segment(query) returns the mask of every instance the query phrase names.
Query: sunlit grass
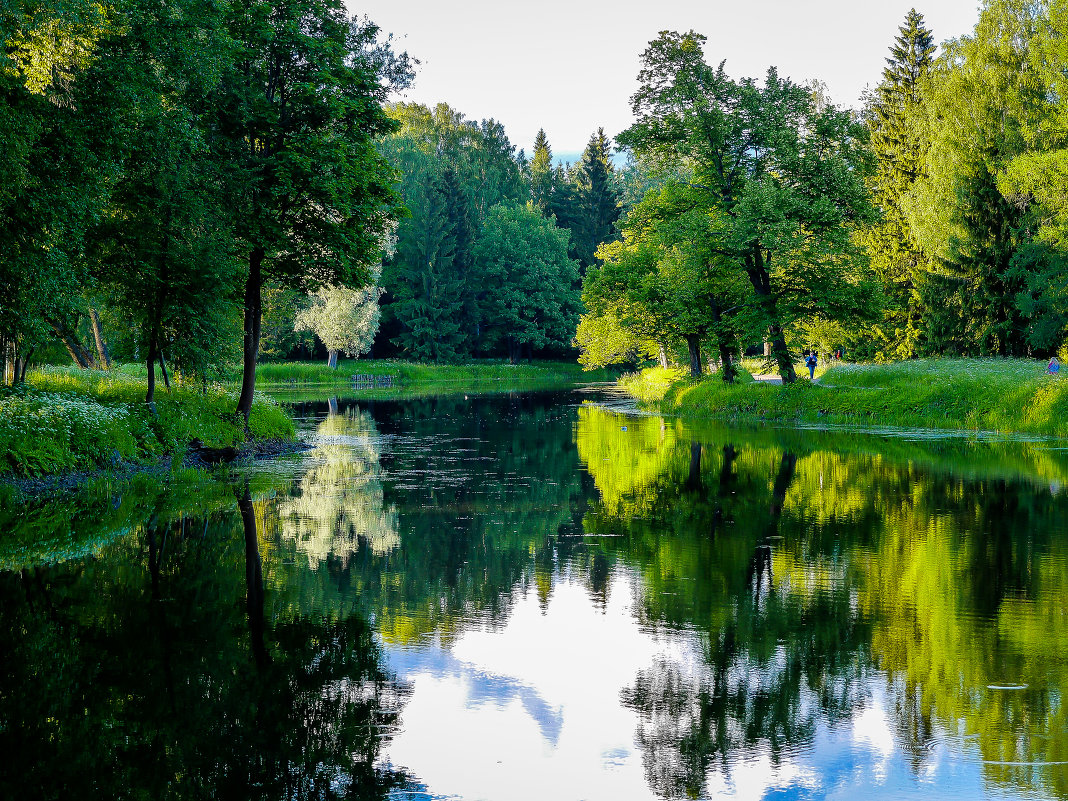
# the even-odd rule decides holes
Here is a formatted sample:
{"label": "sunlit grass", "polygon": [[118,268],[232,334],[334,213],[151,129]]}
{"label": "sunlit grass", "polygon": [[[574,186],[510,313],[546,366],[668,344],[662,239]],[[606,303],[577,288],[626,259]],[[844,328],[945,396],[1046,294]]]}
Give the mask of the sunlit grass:
{"label": "sunlit grass", "polygon": [[[1021,359],[934,359],[879,365],[831,365],[818,384],[801,379],[793,385],[779,386],[758,383],[729,387],[711,376],[698,382],[676,381],[659,399],[661,411],[687,416],[790,421],[850,422],[907,427],[956,428],[975,430],[1012,431],[1068,436],[1068,382],[1059,377],[1045,375],[1045,362]],[[634,393],[640,400],[656,402],[656,397]]]}

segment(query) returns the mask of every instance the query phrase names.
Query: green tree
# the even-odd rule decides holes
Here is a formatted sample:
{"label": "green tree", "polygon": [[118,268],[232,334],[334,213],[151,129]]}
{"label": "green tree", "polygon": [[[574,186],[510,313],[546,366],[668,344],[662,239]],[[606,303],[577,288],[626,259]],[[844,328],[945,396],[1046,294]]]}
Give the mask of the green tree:
{"label": "green tree", "polygon": [[220,146],[231,170],[237,237],[246,256],[243,286],[243,375],[237,411],[248,418],[253,397],[262,317],[262,288],[265,282],[308,290],[326,283],[354,288],[366,284],[391,217],[397,213],[391,170],[373,141],[396,127],[380,106],[390,85],[404,85],[410,77],[406,56],[395,56],[370,22],[349,19],[342,4],[333,0],[286,0],[280,3],[242,0],[229,9],[230,34],[238,45],[232,68],[224,77],[226,91],[220,99]]}
{"label": "green tree", "polygon": [[[106,216],[89,234],[91,268],[110,302],[121,309],[134,329],[148,372],[147,402],[153,401],[156,363],[169,383],[164,355],[187,374],[205,376],[232,352],[238,309],[234,290],[239,269],[222,194],[218,191],[223,171],[211,154],[206,121],[230,47],[220,11],[197,4],[183,4],[182,13],[155,0],[139,0],[126,7],[123,19],[124,36],[105,42],[94,74],[99,87],[87,110],[99,110],[102,115],[118,103],[126,117],[113,156],[119,166],[112,184]],[[202,47],[193,52],[187,44],[198,36]]]}
{"label": "green tree", "polygon": [[706,38],[696,33],[664,32],[643,52],[639,88],[630,101],[637,121],[617,138],[634,152],[666,163],[679,162],[693,170],[692,184],[708,192],[709,202],[721,211],[723,223],[716,247],[750,283],[783,381],[797,379],[784,333],[801,320],[819,314],[840,320],[874,314],[874,288],[863,278],[864,256],[852,238],[856,228],[875,218],[863,180],[871,168],[865,128],[846,112],[819,102],[814,92],[781,77],[770,68],[762,85],[749,78],[736,82],[728,77],[721,63],[717,69],[705,63],[702,49]]}
{"label": "green tree", "polygon": [[571,229],[572,245],[572,257],[578,260],[582,274],[595,262],[597,248],[602,244],[616,238],[615,225],[621,213],[619,194],[615,185],[614,167],[611,162],[611,141],[605,134],[602,127],[591,137],[574,172],[579,206],[577,225]]}
{"label": "green tree", "polygon": [[931,71],[935,47],[932,34],[925,25],[923,15],[911,9],[895,39],[869,112],[872,149],[876,157],[876,168],[869,181],[873,202],[882,211],[882,219],[862,235],[871,258],[872,269],[882,283],[886,301],[882,322],[874,327],[878,352],[886,357],[906,358],[917,355],[923,328],[922,292],[930,261],[913,240],[902,206],[903,200],[923,173],[927,146],[922,121],[924,110],[923,86]]}
{"label": "green tree", "polygon": [[539,129],[534,144],[533,155],[529,166],[531,187],[530,197],[531,201],[543,214],[547,212],[553,189],[553,183],[554,173],[551,148],[544,129]]}
{"label": "green tree", "polygon": [[569,346],[577,324],[580,308],[577,266],[567,255],[567,233],[557,228],[531,206],[501,206],[491,209],[475,247],[475,256],[479,271],[480,305],[486,341],[489,346],[504,344],[511,362],[518,360],[525,346],[528,356],[532,351],[550,348],[563,349]]}
{"label": "green tree", "polygon": [[1027,55],[1041,16],[1041,7],[1015,0],[994,0],[983,10],[973,35],[947,44],[932,73],[927,94],[926,135],[930,141],[924,172],[904,204],[912,231],[920,247],[935,259],[934,295],[928,303],[930,346],[936,350],[972,354],[1021,355],[1026,352],[1028,323],[1016,300],[1027,285],[1017,260],[1032,252],[1024,213],[1000,193],[996,178],[1025,147],[1024,132],[1043,103],[1046,91]]}
{"label": "green tree", "polygon": [[614,316],[638,338],[652,339],[662,344],[682,340],[687,344],[691,377],[698,377],[703,371],[700,346],[703,339],[718,350],[722,378],[729,383],[735,379],[734,356],[737,351],[737,310],[745,306],[751,293],[747,283],[718,250],[717,243],[722,225],[720,210],[710,204],[707,192],[689,185],[672,183],[649,191],[642,201],[630,209],[623,225],[623,240],[602,246],[597,254],[602,264],[587,271],[582,300],[597,313]]}

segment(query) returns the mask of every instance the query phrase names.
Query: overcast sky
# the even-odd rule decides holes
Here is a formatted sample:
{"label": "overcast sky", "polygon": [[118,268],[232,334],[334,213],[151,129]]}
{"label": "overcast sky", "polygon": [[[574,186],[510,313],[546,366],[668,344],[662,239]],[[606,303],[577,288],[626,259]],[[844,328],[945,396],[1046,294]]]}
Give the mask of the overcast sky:
{"label": "overcast sky", "polygon": [[[512,142],[529,154],[537,129],[544,126],[555,154],[580,152],[599,125],[613,136],[631,123],[629,98],[635,89],[641,51],[662,30],[694,30],[707,36],[706,58],[712,64],[724,59],[731,77],[762,76],[771,64],[798,83],[813,78],[825,81],[836,104],[854,107],[864,87],[877,84],[891,42],[913,3],[909,0],[753,0],[746,2],[715,0],[570,0],[545,0],[527,5],[504,0],[469,0],[460,3],[441,0],[347,0],[352,13],[365,15],[395,37],[395,46],[421,61],[415,82],[402,99],[433,105],[443,100],[471,119],[492,117],[503,123]],[[918,8],[938,42],[970,33],[979,16],[977,0],[930,0]]]}

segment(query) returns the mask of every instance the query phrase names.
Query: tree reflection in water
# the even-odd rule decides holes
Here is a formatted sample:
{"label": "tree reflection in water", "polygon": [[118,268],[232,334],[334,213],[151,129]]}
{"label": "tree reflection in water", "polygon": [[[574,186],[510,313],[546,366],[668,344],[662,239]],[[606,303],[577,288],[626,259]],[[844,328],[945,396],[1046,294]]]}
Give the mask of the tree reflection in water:
{"label": "tree reflection in water", "polygon": [[354,406],[339,414],[335,401],[329,415],[317,427],[316,446],[309,456],[314,461],[301,478],[297,496],[279,502],[277,513],[282,523],[281,528],[283,539],[292,539],[314,568],[332,555],[346,564],[356,552],[362,539],[378,556],[386,555],[399,544],[396,509],[384,503],[377,428],[369,413]]}
{"label": "tree reflection in water", "polygon": [[378,766],[379,755],[408,692],[386,671],[371,628],[360,614],[305,614],[275,602],[263,587],[260,536],[250,483],[241,479],[232,492],[215,496],[220,505],[200,520],[174,512],[180,490],[143,499],[141,522],[94,557],[0,574],[0,649],[5,667],[0,695],[0,797],[45,799],[200,798],[285,799],[384,798],[404,777]]}
{"label": "tree reflection in water", "polygon": [[[1060,700],[1068,689],[1068,618],[1062,613],[1068,585],[1065,496],[1040,481],[1007,477],[996,446],[974,446],[954,463],[952,447],[914,448],[913,459],[891,459],[854,437],[815,436],[795,431],[733,431],[713,426],[691,430],[653,418],[633,419],[592,407],[580,409],[576,443],[601,495],[584,520],[591,546],[612,563],[624,562],[643,575],[639,611],[645,625],[699,632],[705,654],[696,667],[661,659],[640,673],[622,700],[641,715],[637,733],[649,782],[663,797],[701,796],[711,774],[759,757],[775,765],[811,746],[815,732],[855,721],[885,688],[886,712],[906,763],[919,775],[930,763],[933,743],[954,740],[955,749],[983,762],[982,777],[1004,790],[1067,798],[1068,710]],[[1039,453],[1031,462],[1042,472],[1061,469]],[[1023,463],[1027,449],[1013,442],[1012,458]]]}

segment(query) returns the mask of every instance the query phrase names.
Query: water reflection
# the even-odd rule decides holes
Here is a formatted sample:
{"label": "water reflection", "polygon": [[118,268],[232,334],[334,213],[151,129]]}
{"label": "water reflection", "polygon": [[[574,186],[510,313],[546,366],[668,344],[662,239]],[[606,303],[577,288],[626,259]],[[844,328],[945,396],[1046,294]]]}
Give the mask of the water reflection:
{"label": "water reflection", "polygon": [[[404,778],[378,765],[385,733],[391,730],[409,690],[387,670],[366,618],[355,611],[339,615],[291,613],[265,586],[257,508],[265,488],[248,478],[222,482],[200,474],[164,493],[141,487],[137,514],[130,508],[81,544],[93,555],[52,565],[40,557],[18,571],[0,572],[0,651],[5,669],[0,676],[0,797],[56,799],[197,798],[306,799],[386,797]],[[87,505],[100,496],[118,499],[106,486],[87,493]]]}
{"label": "water reflection", "polygon": [[315,447],[305,455],[231,475],[193,473],[112,485],[36,507],[0,509],[0,797],[469,798],[1068,798],[1068,722],[1062,699],[1068,684],[1068,552],[1068,455],[1041,442],[912,441],[832,432],[691,426],[580,402],[584,394],[308,404],[299,408]]}
{"label": "water reflection", "polygon": [[291,540],[314,568],[332,555],[346,564],[357,551],[360,539],[378,556],[385,556],[399,544],[396,507],[384,503],[379,449],[381,441],[373,420],[367,412],[355,407],[338,414],[335,401],[333,410],[317,427],[309,464],[301,479],[295,496],[281,501],[277,509],[283,540]]}

